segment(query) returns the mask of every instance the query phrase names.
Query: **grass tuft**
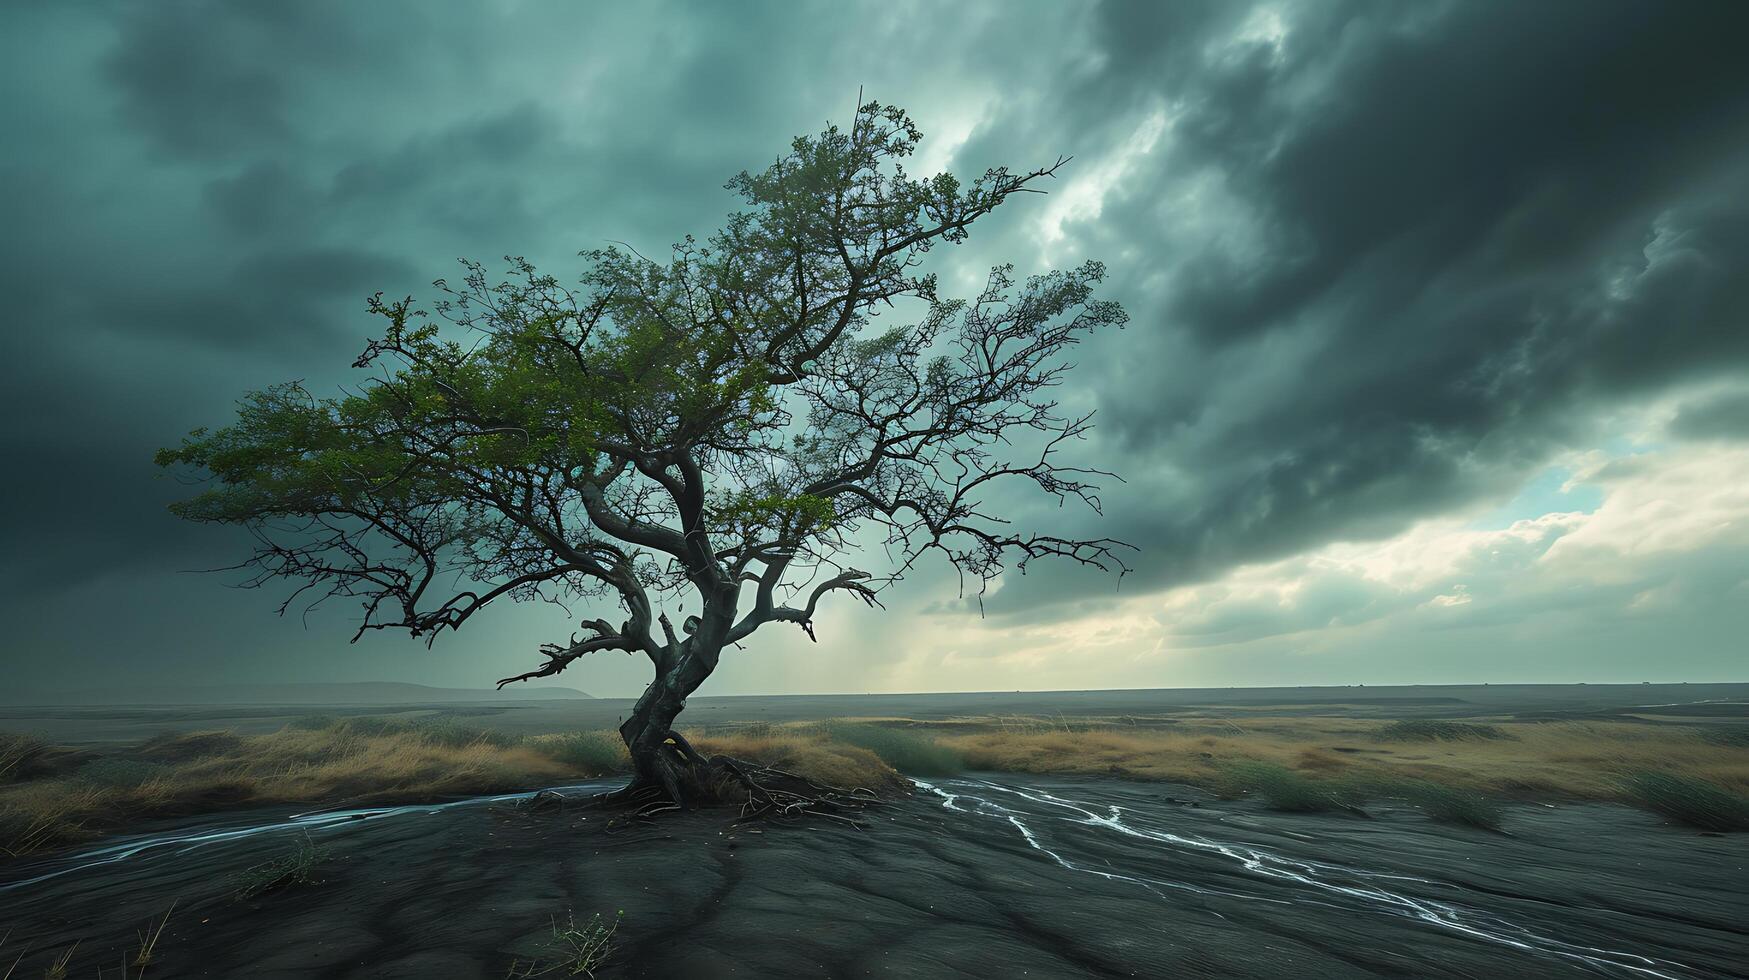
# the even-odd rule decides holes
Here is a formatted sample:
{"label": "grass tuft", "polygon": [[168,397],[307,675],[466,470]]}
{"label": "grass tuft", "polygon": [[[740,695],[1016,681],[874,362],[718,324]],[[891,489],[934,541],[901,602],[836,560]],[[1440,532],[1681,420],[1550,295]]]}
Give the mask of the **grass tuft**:
{"label": "grass tuft", "polygon": [[155,958],[157,946],[170,917],[174,910],[176,902],[172,901],[170,906],[161,918],[157,920],[155,925],[149,919],[145,929],[137,932],[141,944],[132,959],[132,965],[138,969],[137,979],[144,976],[145,968],[151,964]]}
{"label": "grass tuft", "polygon": [[44,972],[45,980],[65,980],[68,974],[69,965],[73,956],[79,945],[76,941],[58,956],[54,958]]}
{"label": "grass tuft", "polygon": [[1628,798],[1646,808],[1678,821],[1707,831],[1728,832],[1749,830],[1749,799],[1704,779],[1672,772],[1642,771],[1629,775],[1623,782],[1623,788]]}
{"label": "grass tuft", "polygon": [[315,876],[316,869],[328,856],[328,850],[316,846],[306,832],[287,855],[251,867],[239,875],[239,886],[235,894],[236,901],[244,901],[269,893],[289,888],[319,884],[321,880]]}

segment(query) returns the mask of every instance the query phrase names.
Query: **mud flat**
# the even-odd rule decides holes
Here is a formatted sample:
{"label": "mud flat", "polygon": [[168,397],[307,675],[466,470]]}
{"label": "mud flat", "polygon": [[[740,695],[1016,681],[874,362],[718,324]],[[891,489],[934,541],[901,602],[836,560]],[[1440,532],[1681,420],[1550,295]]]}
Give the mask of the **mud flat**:
{"label": "mud flat", "polygon": [[[148,977],[504,977],[513,961],[550,955],[551,921],[624,913],[603,977],[1000,977],[1323,976],[1704,977],[1748,975],[1749,838],[1678,831],[1641,812],[1605,805],[1514,808],[1511,836],[1442,826],[1412,811],[1380,811],[1374,819],[1289,815],[1210,799],[1184,787],[1105,780],[972,775],[920,784],[916,796],[869,812],[863,830],[823,822],[732,828],[722,812],[696,813],[609,835],[599,815],[576,808],[529,810],[514,798],[304,815],[264,811],[163,826],[97,848],[0,871],[0,931],[13,930],[3,960],[28,950],[20,975],[37,975],[53,952],[79,941],[71,976],[117,965],[138,943],[135,931],[176,903]],[[307,883],[238,900],[247,869],[285,854],[306,837],[325,853]]]}

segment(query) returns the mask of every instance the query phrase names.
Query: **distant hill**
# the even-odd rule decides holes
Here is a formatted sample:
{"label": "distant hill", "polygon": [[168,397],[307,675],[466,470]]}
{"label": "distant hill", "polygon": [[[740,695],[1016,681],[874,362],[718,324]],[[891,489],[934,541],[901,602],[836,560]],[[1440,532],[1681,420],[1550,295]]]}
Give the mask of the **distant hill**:
{"label": "distant hill", "polygon": [[419,684],[391,682],[244,684],[160,687],[96,688],[78,691],[36,692],[9,692],[0,699],[13,704],[62,705],[230,705],[238,704],[317,705],[366,704],[370,705],[591,699],[591,695],[566,687],[540,687],[518,686],[500,691],[433,687]]}

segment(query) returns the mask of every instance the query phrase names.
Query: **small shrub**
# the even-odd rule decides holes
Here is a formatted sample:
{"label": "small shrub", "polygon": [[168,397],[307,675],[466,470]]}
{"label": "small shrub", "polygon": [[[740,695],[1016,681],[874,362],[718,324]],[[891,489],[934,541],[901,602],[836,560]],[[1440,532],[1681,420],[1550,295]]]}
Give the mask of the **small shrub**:
{"label": "small shrub", "polygon": [[535,746],[540,752],[553,760],[589,774],[605,774],[625,770],[629,765],[629,756],[622,741],[614,733],[594,731],[544,737],[535,741]]}
{"label": "small shrub", "polygon": [[1496,726],[1456,722],[1424,720],[1402,720],[1382,727],[1375,732],[1375,737],[1382,741],[1454,741],[1511,739],[1510,735]]}
{"label": "small shrub", "polygon": [[965,766],[964,758],[958,751],[939,744],[929,737],[899,728],[869,724],[829,721],[821,724],[821,730],[830,739],[870,751],[899,772],[919,776],[946,776],[961,772]]}
{"label": "small shrub", "polygon": [[1708,831],[1725,832],[1749,830],[1749,799],[1706,780],[1670,772],[1641,771],[1624,779],[1623,789],[1628,797],[1642,806],[1678,821]]}

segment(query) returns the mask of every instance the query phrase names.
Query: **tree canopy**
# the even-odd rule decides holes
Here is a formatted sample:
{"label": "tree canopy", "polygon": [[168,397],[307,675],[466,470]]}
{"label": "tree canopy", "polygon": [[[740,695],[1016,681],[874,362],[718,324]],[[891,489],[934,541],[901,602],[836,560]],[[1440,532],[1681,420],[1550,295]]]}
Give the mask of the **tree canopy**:
{"label": "tree canopy", "polygon": [[[967,184],[947,174],[915,179],[903,169],[921,135],[903,110],[868,102],[850,127],[799,138],[770,166],[727,182],[744,203],[708,241],[686,238],[661,262],[621,245],[586,252],[581,282],[570,286],[516,258],[501,281],[475,262],[425,310],[410,299],[369,301],[384,328],[354,364],[373,373],[357,391],[324,398],[293,382],[248,395],[230,426],[194,432],[157,462],[206,474],[207,489],[172,508],[186,519],[244,525],[256,535],[251,585],[283,578],[294,584],[286,605],[347,595],[364,603],[359,633],[390,628],[433,639],[497,600],[612,601],[625,616],[584,622],[586,636],[543,646],[544,663],[511,681],[556,673],[590,652],[616,649],[645,653],[681,700],[714,668],[720,650],[774,621],[811,628],[821,597],[841,589],[874,604],[881,590],[929,553],[943,555],[979,593],[1005,569],[1050,556],[1122,572],[1121,543],[1021,530],[992,504],[991,489],[1014,482],[1098,508],[1097,470],[1066,464],[1059,452],[1089,429],[1089,416],[1062,411],[1053,393],[1069,368],[1063,353],[1090,332],[1126,322],[1120,305],[1093,295],[1105,272],[1099,262],[1022,279],[1001,265],[974,299],[941,298],[936,277],[920,268],[934,246],[963,243],[973,222],[1055,174],[1065,161],[1019,174],[1000,167]],[[848,566],[859,545],[883,542],[894,560],[877,575]],[[663,610],[664,601],[696,592],[701,612],[676,631]]]}

